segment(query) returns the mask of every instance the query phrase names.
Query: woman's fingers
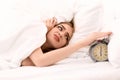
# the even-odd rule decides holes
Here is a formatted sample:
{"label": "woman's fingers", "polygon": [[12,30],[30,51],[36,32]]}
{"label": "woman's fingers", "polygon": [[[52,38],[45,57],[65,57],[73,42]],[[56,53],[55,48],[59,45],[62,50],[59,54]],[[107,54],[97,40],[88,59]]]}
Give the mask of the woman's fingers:
{"label": "woman's fingers", "polygon": [[97,41],[98,40],[103,39],[111,35],[113,33],[111,32],[99,32],[95,34],[96,36]]}
{"label": "woman's fingers", "polygon": [[111,32],[101,32],[100,35],[101,37],[105,37],[111,35],[113,33]]}
{"label": "woman's fingers", "polygon": [[57,24],[57,20],[54,16],[53,18],[50,18],[44,21],[44,22],[46,25],[48,29],[49,30],[50,30]]}
{"label": "woman's fingers", "polygon": [[47,20],[48,27],[49,26],[50,27],[54,27],[57,23],[57,19],[54,17]]}
{"label": "woman's fingers", "polygon": [[53,28],[57,23],[57,20],[54,16],[51,20]]}
{"label": "woman's fingers", "polygon": [[107,35],[111,35],[113,33],[111,32],[107,32]]}

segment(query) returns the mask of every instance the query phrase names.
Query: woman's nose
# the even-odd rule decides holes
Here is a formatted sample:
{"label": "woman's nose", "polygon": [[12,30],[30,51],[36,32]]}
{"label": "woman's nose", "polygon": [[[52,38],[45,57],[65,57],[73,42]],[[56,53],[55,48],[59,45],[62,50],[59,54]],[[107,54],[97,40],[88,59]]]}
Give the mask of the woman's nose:
{"label": "woman's nose", "polygon": [[61,32],[58,33],[61,39],[62,36],[62,33]]}
{"label": "woman's nose", "polygon": [[62,38],[66,33],[67,32],[62,32],[60,34]]}

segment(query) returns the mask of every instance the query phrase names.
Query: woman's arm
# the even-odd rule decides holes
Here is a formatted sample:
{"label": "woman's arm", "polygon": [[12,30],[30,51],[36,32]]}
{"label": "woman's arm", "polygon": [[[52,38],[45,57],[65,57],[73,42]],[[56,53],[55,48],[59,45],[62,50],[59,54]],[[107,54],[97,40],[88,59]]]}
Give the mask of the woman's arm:
{"label": "woman's arm", "polygon": [[74,52],[81,48],[86,46],[90,44],[95,40],[99,38],[104,37],[111,34],[111,32],[96,32],[89,35],[89,36],[84,39],[77,42],[75,44],[69,45],[65,47],[58,49],[45,53],[42,52],[41,48],[36,49],[29,57],[35,66],[46,66],[51,65],[67,57],[73,53]]}
{"label": "woman's arm", "polygon": [[29,57],[28,57],[21,62],[21,66],[35,66]]}

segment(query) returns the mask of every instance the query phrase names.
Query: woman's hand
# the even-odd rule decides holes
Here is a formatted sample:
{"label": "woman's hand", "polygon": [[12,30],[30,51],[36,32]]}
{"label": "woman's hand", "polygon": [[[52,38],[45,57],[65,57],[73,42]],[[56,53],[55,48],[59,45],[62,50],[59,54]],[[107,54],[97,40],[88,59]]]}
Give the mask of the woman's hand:
{"label": "woman's hand", "polygon": [[52,29],[57,23],[57,19],[54,17],[50,19],[48,19],[45,21],[44,21],[46,25],[46,26],[48,29],[48,31]]}
{"label": "woman's hand", "polygon": [[90,37],[92,40],[92,37],[94,41],[95,40],[103,39],[103,38],[108,36],[112,34],[112,32],[95,32],[91,33],[88,37]]}
{"label": "woman's hand", "polygon": [[86,46],[90,45],[90,44],[96,40],[98,40],[103,39],[103,38],[108,36],[112,34],[112,32],[94,32],[89,35],[84,39],[83,40],[83,45]]}

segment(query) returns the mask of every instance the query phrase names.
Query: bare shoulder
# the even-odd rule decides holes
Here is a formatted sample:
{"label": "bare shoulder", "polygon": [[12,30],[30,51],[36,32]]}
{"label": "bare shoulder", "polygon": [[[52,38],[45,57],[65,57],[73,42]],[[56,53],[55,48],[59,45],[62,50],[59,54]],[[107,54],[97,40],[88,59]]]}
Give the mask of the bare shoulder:
{"label": "bare shoulder", "polygon": [[31,54],[31,55],[27,57],[27,58],[22,61],[21,66],[35,66],[32,60],[32,59],[36,59],[42,55],[43,53],[41,48],[36,48]]}

